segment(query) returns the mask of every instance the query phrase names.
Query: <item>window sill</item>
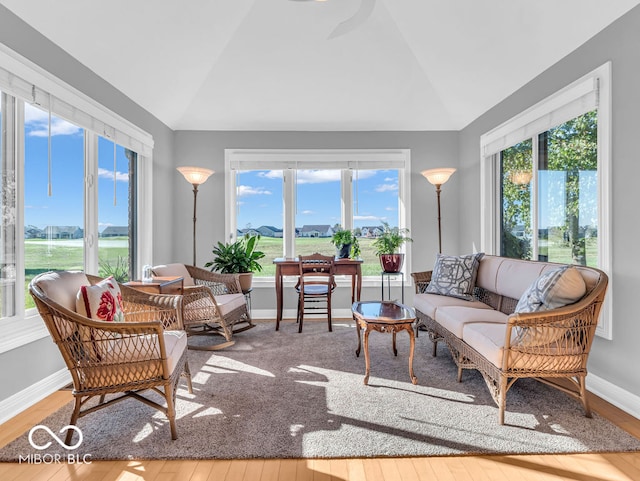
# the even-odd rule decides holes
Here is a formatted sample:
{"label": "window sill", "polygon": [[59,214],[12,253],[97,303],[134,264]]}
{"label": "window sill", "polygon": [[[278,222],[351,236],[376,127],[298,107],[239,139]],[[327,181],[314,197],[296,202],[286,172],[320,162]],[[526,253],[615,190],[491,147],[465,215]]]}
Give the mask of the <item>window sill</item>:
{"label": "window sill", "polygon": [[20,347],[48,336],[48,332],[41,318],[35,309],[29,309],[22,318],[18,316],[4,319],[1,321],[3,328],[3,334],[0,338],[0,354]]}

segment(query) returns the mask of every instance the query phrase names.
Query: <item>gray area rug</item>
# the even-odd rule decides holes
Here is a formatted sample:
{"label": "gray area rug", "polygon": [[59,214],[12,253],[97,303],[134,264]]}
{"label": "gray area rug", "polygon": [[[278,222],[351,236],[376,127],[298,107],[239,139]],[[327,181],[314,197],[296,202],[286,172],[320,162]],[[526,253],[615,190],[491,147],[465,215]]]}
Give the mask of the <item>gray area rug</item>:
{"label": "gray area rug", "polygon": [[[579,403],[563,393],[535,381],[519,380],[508,393],[506,425],[499,426],[497,409],[479,373],[466,370],[462,383],[456,383],[456,368],[445,346],[441,347],[436,358],[431,357],[431,344],[425,333],[417,339],[414,367],[419,385],[411,385],[408,372],[408,335],[398,334],[398,358],[391,351],[391,335],[373,332],[370,337],[372,368],[368,387],[363,384],[365,358],[355,358],[356,336],[354,324],[334,322],[334,332],[328,333],[324,322],[307,322],[301,335],[294,323],[284,322],[276,333],[273,323],[259,323],[256,328],[239,334],[235,346],[216,352],[188,351],[193,378],[194,395],[181,388],[178,394],[178,440],[172,442],[166,417],[143,404],[130,399],[87,416],[78,421],[84,437],[82,445],[71,453],[77,456],[90,455],[92,459],[308,458],[445,455],[489,453],[565,453],[640,450],[640,441],[594,413],[592,420],[584,417]],[[43,452],[30,447],[26,433],[0,451],[0,460],[16,460],[32,453],[69,455],[54,442]],[[42,422],[55,432],[69,423],[71,403]],[[52,439],[42,432],[44,442]]]}

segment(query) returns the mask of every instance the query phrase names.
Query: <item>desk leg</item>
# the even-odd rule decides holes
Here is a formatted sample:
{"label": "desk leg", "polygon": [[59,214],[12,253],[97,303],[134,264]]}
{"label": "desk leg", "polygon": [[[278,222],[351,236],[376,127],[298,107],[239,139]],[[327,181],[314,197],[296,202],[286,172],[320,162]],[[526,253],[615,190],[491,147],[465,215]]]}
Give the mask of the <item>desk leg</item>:
{"label": "desk leg", "polygon": [[361,300],[362,277],[361,269],[361,265],[357,263],[356,270],[356,300],[359,301]]}
{"label": "desk leg", "polygon": [[357,320],[356,321],[356,328],[358,340],[358,346],[355,353],[356,353],[356,357],[360,357],[359,356],[361,349],[361,329],[359,324]]}
{"label": "desk leg", "polygon": [[279,324],[282,319],[283,304],[282,277],[281,268],[278,264],[276,267],[275,282],[276,297],[277,301],[276,324],[276,331],[280,330],[279,329]]}
{"label": "desk leg", "polygon": [[414,374],[413,368],[413,364],[415,344],[415,339],[413,330],[411,326],[412,325],[408,325],[404,328],[408,331],[410,338],[410,343],[409,366],[409,372],[412,384],[416,385],[418,381],[416,376]]}

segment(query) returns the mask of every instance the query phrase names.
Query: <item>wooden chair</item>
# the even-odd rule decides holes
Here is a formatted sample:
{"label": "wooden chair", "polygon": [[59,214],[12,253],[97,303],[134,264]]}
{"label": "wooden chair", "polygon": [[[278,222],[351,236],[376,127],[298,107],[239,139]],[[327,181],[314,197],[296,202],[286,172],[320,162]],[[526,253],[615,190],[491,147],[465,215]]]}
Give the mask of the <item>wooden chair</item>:
{"label": "wooden chair", "polygon": [[[175,402],[177,387],[181,375],[186,378],[189,392],[193,392],[187,357],[187,338],[182,326],[180,298],[175,296],[152,295],[119,284],[122,300],[123,322],[110,322],[86,317],[76,312],[76,300],[81,287],[94,285],[103,279],[80,272],[61,271],[40,274],[31,281],[29,290],[54,342],[58,347],[71,374],[75,404],[70,423],[74,426],[79,418],[131,396],[165,413],[169,421],[172,440],[177,439]],[[166,407],[140,393],[150,389],[162,395],[166,402]],[[99,402],[91,407],[85,407],[86,402],[99,395]],[[66,444],[70,444],[74,431],[69,429],[66,436]]]}
{"label": "wooden chair", "polygon": [[331,303],[331,295],[336,286],[334,275],[334,257],[316,253],[309,256],[299,256],[299,277],[295,288],[298,293],[297,321],[299,325],[298,332],[302,332],[304,317],[304,313],[313,314],[323,314],[327,315],[328,321],[328,330],[332,332]]}
{"label": "wooden chair", "polygon": [[226,342],[204,345],[191,343],[188,348],[196,350],[216,350],[228,347],[234,344],[233,335],[254,327],[245,297],[240,286],[237,274],[219,274],[199,267],[176,263],[152,267],[155,276],[183,276],[184,282],[182,309],[182,316],[185,328],[189,336],[208,335],[219,335],[224,337]]}

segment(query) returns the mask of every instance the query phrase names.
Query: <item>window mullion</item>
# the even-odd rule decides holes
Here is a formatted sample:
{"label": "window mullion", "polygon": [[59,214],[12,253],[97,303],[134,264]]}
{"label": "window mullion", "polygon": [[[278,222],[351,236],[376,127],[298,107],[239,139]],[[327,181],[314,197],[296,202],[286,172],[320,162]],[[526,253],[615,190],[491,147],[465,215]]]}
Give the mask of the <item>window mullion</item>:
{"label": "window mullion", "polygon": [[537,260],[539,259],[539,222],[538,187],[539,147],[539,136],[532,137],[532,176],[530,185],[531,205],[531,230],[532,252],[532,259]]}
{"label": "window mullion", "polygon": [[98,137],[95,133],[85,130],[84,145],[85,162],[84,163],[85,168],[84,217],[84,241],[85,245],[84,254],[84,262],[85,272],[96,275],[99,273],[98,250],[98,237],[99,233],[98,214],[98,185],[97,181],[98,165]]}
{"label": "window mullion", "polygon": [[284,169],[283,172],[283,245],[284,255],[287,259],[295,257],[295,238],[296,200],[295,171],[292,169]]}
{"label": "window mullion", "polygon": [[343,169],[341,173],[341,223],[343,228],[347,230],[352,230],[354,225],[353,218],[353,170],[349,169]]}

